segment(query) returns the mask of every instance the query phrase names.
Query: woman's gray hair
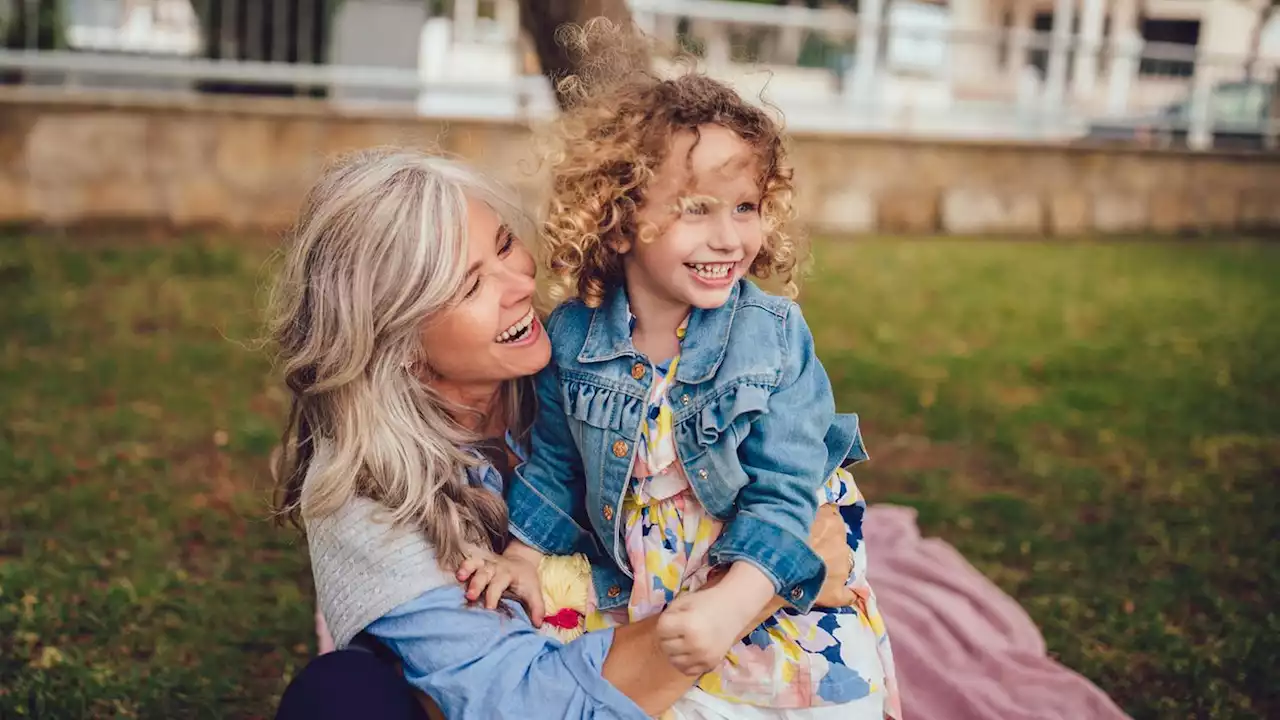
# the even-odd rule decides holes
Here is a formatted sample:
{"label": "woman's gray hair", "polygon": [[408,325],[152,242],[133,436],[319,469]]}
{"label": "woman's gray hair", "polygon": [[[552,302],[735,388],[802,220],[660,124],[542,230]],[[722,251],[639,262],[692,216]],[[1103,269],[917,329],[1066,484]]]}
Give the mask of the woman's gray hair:
{"label": "woman's gray hair", "polygon": [[[501,498],[466,481],[466,468],[476,462],[462,447],[477,439],[457,422],[456,412],[414,371],[422,362],[422,328],[428,320],[461,298],[468,260],[468,200],[487,204],[511,226],[526,226],[524,215],[504,191],[462,164],[406,149],[379,149],[350,155],[327,170],[307,195],[273,294],[271,329],[292,403],[275,471],[279,487],[277,509],[301,526],[306,519],[334,512],[357,495],[374,499],[388,508],[390,522],[419,526],[433,544],[442,567],[451,568],[472,552],[500,547],[506,531],[506,510]],[[503,391],[504,400],[518,408],[522,382],[515,379]]]}

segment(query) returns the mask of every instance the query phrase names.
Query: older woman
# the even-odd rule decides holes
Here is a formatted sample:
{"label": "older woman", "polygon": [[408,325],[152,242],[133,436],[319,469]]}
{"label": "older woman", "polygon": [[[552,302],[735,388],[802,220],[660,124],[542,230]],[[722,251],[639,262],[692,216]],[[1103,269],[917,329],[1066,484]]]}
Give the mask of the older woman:
{"label": "older woman", "polygon": [[[693,681],[668,664],[655,639],[656,618],[560,643],[534,630],[523,607],[506,601],[496,612],[470,605],[454,575],[462,561],[502,550],[507,530],[502,478],[518,460],[530,417],[526,379],[549,363],[549,345],[534,309],[535,263],[520,239],[521,214],[494,186],[463,166],[410,151],[386,150],[356,155],[327,172],[308,196],[279,282],[274,332],[293,399],[281,462],[282,509],[306,528],[319,603],[339,649],[363,642],[395,654],[410,685],[426,693],[450,720],[517,717],[576,718],[641,718],[659,714],[689,689]],[[323,681],[308,669],[286,696],[280,715],[334,716],[357,704],[359,714],[419,712],[376,666],[340,652],[353,666],[329,658]],[[811,540],[831,570],[823,599],[843,605],[848,553],[839,519],[823,514]],[[593,545],[584,531],[582,548],[591,558]]]}

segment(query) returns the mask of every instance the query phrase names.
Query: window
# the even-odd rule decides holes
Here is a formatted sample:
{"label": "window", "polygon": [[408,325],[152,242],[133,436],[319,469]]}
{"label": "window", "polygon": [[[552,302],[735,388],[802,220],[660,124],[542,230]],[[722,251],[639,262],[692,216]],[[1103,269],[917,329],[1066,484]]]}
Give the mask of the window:
{"label": "window", "polygon": [[1214,124],[1234,126],[1256,126],[1261,119],[1268,100],[1268,87],[1260,83],[1232,83],[1217,87],[1211,96],[1210,109]]}
{"label": "window", "polygon": [[[1183,45],[1192,53],[1197,48],[1200,32],[1200,20],[1156,20],[1145,18],[1140,21],[1141,35],[1145,43],[1158,43],[1164,45]],[[1144,56],[1139,63],[1139,75],[1186,77],[1193,76],[1195,63],[1190,59],[1177,59],[1149,58]]]}

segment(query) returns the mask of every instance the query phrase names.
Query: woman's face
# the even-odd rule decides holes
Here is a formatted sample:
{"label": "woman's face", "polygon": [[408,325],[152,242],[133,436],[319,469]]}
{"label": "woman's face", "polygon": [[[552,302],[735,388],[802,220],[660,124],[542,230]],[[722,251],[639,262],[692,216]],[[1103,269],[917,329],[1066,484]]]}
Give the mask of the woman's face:
{"label": "woman's face", "polygon": [[527,248],[501,221],[498,215],[486,204],[471,199],[468,203],[468,275],[455,305],[428,321],[422,332],[423,355],[429,368],[432,383],[438,390],[459,400],[489,397],[503,381],[534,374],[546,366],[550,358],[550,344],[533,308],[536,265]]}

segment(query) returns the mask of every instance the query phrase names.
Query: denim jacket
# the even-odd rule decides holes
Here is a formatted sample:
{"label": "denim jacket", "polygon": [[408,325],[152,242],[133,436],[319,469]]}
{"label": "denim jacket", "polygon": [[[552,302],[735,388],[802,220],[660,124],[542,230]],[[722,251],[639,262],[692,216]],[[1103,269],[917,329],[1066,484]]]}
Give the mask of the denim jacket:
{"label": "denim jacket", "polygon": [[[776,591],[803,612],[810,608],[826,575],[823,563],[807,544],[817,507],[818,489],[838,466],[865,458],[856,416],[836,414],[830,382],[815,353],[813,338],[797,304],[787,299],[769,295],[745,280],[738,283],[723,307],[692,311],[671,396],[677,452],[696,496],[709,514],[728,523],[709,553],[712,564],[749,561],[773,581]],[[539,408],[532,434],[530,459],[518,468],[507,493],[512,535],[544,553],[560,555],[583,551],[592,561],[598,608],[611,609],[628,603],[632,577],[621,538],[622,507],[653,375],[652,365],[631,343],[628,303],[624,289],[616,289],[596,311],[574,300],[557,308],[546,323],[552,346],[552,363],[535,378]]]}

